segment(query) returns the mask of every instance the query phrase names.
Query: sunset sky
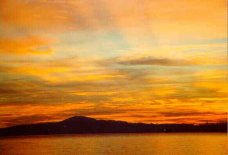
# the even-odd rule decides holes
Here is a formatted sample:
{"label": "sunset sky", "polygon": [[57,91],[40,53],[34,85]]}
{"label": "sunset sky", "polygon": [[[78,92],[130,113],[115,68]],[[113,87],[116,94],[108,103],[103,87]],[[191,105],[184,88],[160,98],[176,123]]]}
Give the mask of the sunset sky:
{"label": "sunset sky", "polygon": [[75,115],[87,116],[100,119],[106,119],[121,120],[131,122],[160,123],[195,123],[218,122],[226,120],[228,107],[226,103],[228,94],[227,75],[227,15],[226,0],[1,0],[0,9],[0,127],[4,127],[19,124],[58,121]]}

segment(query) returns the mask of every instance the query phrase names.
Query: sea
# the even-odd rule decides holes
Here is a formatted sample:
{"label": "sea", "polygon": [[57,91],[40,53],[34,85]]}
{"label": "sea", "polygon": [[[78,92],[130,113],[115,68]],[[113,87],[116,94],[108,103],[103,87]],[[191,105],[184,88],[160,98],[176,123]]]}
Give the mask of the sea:
{"label": "sea", "polygon": [[228,138],[226,133],[144,133],[140,134],[136,134],[86,134],[56,135],[34,136],[3,137],[0,137],[0,155],[228,155]]}

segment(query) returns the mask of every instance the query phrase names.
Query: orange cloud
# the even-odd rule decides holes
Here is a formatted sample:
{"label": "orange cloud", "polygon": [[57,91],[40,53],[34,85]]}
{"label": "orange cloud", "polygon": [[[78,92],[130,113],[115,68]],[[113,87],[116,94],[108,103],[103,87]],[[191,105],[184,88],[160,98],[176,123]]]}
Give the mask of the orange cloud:
{"label": "orange cloud", "polygon": [[[9,105],[11,104],[5,105],[1,105],[0,111],[2,116],[0,126],[2,127],[15,124],[22,123],[22,124],[29,123],[34,123],[52,121],[59,121],[68,117],[72,115],[73,112],[74,116],[80,108],[81,111],[82,109],[86,110],[91,109],[93,104],[87,103],[68,103],[66,104],[45,105],[33,105],[29,104],[21,105]],[[10,121],[15,119],[17,119],[17,121],[13,122]],[[34,116],[38,116],[35,118],[39,117],[37,118],[39,119],[34,119]],[[71,111],[69,113],[66,111]],[[23,119],[19,120],[21,119],[20,118],[25,118]]]}
{"label": "orange cloud", "polygon": [[30,29],[37,31],[44,29],[53,30],[53,31],[59,28],[69,26],[69,21],[68,23],[70,17],[68,13],[64,10],[64,6],[59,0],[59,3],[55,2],[50,2],[42,0],[30,1],[8,0],[3,0],[2,2],[1,0],[0,11],[0,17],[4,24],[14,27],[18,27],[23,29],[32,30]]}
{"label": "orange cloud", "polygon": [[0,39],[0,53],[11,54],[48,54],[52,52],[51,48],[49,46],[51,40],[44,39],[36,36],[26,36],[22,37],[16,37],[12,38],[2,37]]}

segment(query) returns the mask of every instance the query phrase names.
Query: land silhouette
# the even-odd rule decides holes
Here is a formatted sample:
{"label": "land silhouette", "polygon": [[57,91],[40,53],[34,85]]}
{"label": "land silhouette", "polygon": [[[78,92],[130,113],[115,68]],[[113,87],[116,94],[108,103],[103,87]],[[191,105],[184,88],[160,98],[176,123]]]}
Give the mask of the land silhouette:
{"label": "land silhouette", "polygon": [[136,133],[171,132],[227,132],[227,122],[219,123],[209,123],[196,125],[192,124],[156,124],[134,123],[130,123],[122,121],[106,120],[99,120],[92,118],[81,116],[76,116],[64,120],[59,122],[53,122],[34,124],[29,124],[13,126],[4,128],[0,128],[0,136],[9,136],[32,135],[41,135],[64,134],[85,134],[90,133],[88,134],[95,133]]}

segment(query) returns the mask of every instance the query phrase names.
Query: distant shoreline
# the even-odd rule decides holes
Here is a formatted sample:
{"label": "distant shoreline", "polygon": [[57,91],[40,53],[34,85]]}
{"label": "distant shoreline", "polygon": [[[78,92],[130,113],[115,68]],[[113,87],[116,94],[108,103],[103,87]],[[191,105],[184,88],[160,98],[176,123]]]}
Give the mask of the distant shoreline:
{"label": "distant shoreline", "polygon": [[152,135],[153,134],[157,135],[162,134],[160,135],[167,134],[165,135],[182,134],[197,134],[195,135],[200,134],[200,135],[203,134],[223,134],[221,135],[226,134],[227,136],[228,132],[143,132],[139,133],[139,132],[137,133],[80,133],[64,134],[43,134],[37,135],[39,134],[29,135],[12,135],[4,136],[0,136],[0,139],[9,138],[15,138],[28,137],[26,136],[33,137],[41,137],[58,136],[62,136],[64,137],[73,136],[77,137],[84,136],[82,137],[87,136],[104,136],[121,135],[144,135],[148,134]]}

